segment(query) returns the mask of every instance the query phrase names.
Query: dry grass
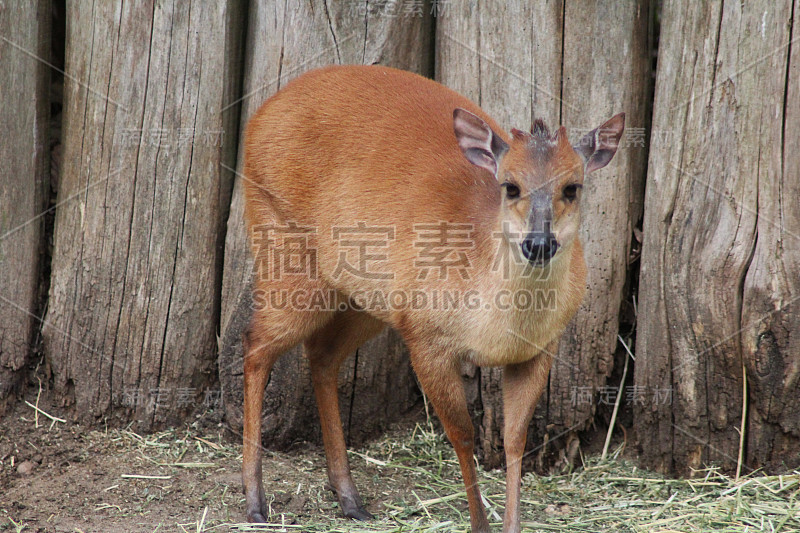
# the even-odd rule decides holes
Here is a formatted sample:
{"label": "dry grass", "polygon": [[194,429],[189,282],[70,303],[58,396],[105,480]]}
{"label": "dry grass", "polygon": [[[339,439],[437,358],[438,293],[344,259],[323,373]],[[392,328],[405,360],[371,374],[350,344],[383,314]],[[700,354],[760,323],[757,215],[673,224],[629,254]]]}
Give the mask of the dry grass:
{"label": "dry grass", "polygon": [[[618,450],[606,460],[590,457],[577,472],[553,476],[526,475],[523,484],[523,528],[528,531],[699,532],[800,531],[800,472],[779,476],[752,476],[735,481],[713,468],[698,472],[695,479],[673,480],[640,470],[628,462],[620,459]],[[440,434],[418,426],[405,440],[385,439],[359,452],[352,452],[351,461],[374,464],[390,484],[392,477],[400,475],[412,479],[415,489],[405,497],[385,504],[386,512],[373,523],[360,523],[326,518],[319,521],[277,513],[273,524],[258,527],[242,523],[233,527],[238,531],[379,532],[468,532],[469,517],[463,504],[465,497],[456,459],[449,444]],[[504,471],[480,471],[479,476],[490,519],[496,529],[500,529],[504,499]]]}
{"label": "dry grass", "polygon": [[[174,531],[197,532],[226,531],[318,532],[468,532],[469,520],[459,468],[450,443],[428,423],[398,430],[360,450],[352,451],[350,458],[355,479],[377,520],[361,523],[339,518],[337,502],[326,486],[324,459],[317,448],[288,454],[267,452],[265,456],[265,485],[270,498],[271,524],[258,526],[241,523],[244,502],[237,479],[241,461],[241,446],[228,443],[221,435],[209,435],[198,428],[175,429],[143,437],[129,430],[87,431],[86,440],[118,458],[127,457],[106,484],[97,487],[90,523],[137,524],[136,531]],[[713,468],[698,472],[694,479],[672,480],[641,470],[620,457],[619,449],[611,451],[606,459],[584,458],[582,467],[573,472],[550,476],[525,475],[523,489],[522,518],[525,531],[628,532],[800,532],[800,471],[780,476],[749,475],[736,481]],[[499,531],[504,503],[504,471],[484,471],[479,468],[479,478],[490,520]],[[0,531],[35,531],[9,512],[0,514]],[[184,510],[175,519],[158,515],[155,505],[174,506],[181,498]],[[126,498],[113,498],[127,489]],[[96,464],[107,464],[102,456]]]}

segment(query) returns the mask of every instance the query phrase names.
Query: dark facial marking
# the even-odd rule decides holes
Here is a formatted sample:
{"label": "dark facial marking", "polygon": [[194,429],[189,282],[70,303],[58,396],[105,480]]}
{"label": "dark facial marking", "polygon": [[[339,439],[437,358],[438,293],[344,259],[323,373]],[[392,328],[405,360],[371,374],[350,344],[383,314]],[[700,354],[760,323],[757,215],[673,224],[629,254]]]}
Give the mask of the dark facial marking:
{"label": "dark facial marking", "polygon": [[538,190],[532,192],[530,196],[530,209],[528,217],[531,231],[535,233],[549,233],[551,227],[553,216],[552,201],[552,197],[546,190]]}

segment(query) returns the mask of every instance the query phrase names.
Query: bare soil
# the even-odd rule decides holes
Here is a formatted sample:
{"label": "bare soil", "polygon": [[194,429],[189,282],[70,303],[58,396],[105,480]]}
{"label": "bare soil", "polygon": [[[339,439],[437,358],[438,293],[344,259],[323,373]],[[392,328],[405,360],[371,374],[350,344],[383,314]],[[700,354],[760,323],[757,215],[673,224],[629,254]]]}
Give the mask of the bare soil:
{"label": "bare soil", "polygon": [[[0,532],[157,532],[268,531],[278,533],[424,533],[466,533],[469,529],[469,519],[458,464],[451,446],[432,422],[424,418],[394,426],[387,435],[349,453],[354,479],[375,521],[356,522],[340,518],[337,500],[327,486],[324,455],[317,446],[302,444],[288,453],[265,452],[263,467],[272,523],[258,529],[242,522],[244,503],[240,486],[241,444],[220,422],[220,412],[205,411],[184,427],[143,436],[126,429],[91,429],[69,422],[54,422],[32,408],[21,401],[0,423]],[[558,531],[628,533],[663,531],[746,533],[753,531],[800,531],[800,470],[771,476],[756,473],[734,480],[712,465],[696,473],[695,479],[671,479],[643,470],[624,457],[625,443],[620,442],[606,460],[592,454],[592,443],[588,443],[579,466],[546,475],[524,475],[521,504],[523,530],[533,533]],[[505,500],[503,471],[478,469],[478,477],[492,529],[499,532]],[[47,413],[59,417],[59,410],[43,398],[38,405]],[[36,406],[36,391],[25,399]]]}
{"label": "bare soil", "polygon": [[[71,422],[54,422],[40,413],[36,422],[36,410],[21,401],[0,422],[0,531],[53,532],[99,532],[208,531],[214,529],[225,531],[243,521],[244,500],[241,488],[241,444],[219,421],[219,413],[206,412],[184,427],[150,435],[140,435],[125,429],[90,429]],[[341,522],[335,495],[328,489],[323,451],[317,446],[304,444],[289,453],[264,452],[264,481],[277,524],[294,524],[297,520]],[[378,468],[368,461],[359,460],[352,473],[371,513],[380,515],[386,501],[402,501],[412,490],[402,475],[393,477],[389,484],[379,476]],[[38,405],[42,410],[58,418],[59,412],[43,398]],[[411,431],[407,422],[392,430],[408,435]],[[36,404],[36,394],[32,393],[24,400]]]}

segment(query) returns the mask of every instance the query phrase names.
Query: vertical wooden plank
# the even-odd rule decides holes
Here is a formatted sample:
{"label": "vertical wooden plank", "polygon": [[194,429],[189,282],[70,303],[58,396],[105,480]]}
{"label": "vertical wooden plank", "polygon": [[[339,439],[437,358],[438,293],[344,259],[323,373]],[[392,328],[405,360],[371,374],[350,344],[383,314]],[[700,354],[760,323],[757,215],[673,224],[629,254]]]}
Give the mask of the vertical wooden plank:
{"label": "vertical wooden plank", "polygon": [[13,2],[0,5],[0,85],[3,89],[3,104],[0,108],[0,122],[4,129],[0,153],[0,290],[0,415],[4,411],[22,377],[22,373],[31,353],[34,336],[40,325],[38,318],[40,297],[39,285],[40,257],[43,250],[43,216],[48,191],[49,131],[49,68],[46,64],[50,55],[50,2]]}
{"label": "vertical wooden plank", "polygon": [[[765,139],[766,150],[759,154],[759,167],[758,194],[758,210],[757,239],[750,267],[745,278],[742,315],[742,345],[749,386],[748,418],[745,463],[752,468],[765,466],[769,471],[782,472],[797,468],[800,460],[800,341],[795,333],[800,329],[799,299],[800,295],[800,211],[797,207],[800,194],[800,57],[799,31],[796,17],[800,14],[800,2],[794,0],[788,33],[781,32],[777,49],[786,47],[787,53],[780,52],[775,59],[748,77],[748,89],[759,95],[764,88],[761,81],[764,76],[770,76],[768,117],[770,138]],[[763,19],[765,26],[781,27],[783,11],[779,11]],[[784,80],[785,86],[781,111],[781,86]]]}
{"label": "vertical wooden plank", "polygon": [[[315,0],[311,2],[252,2],[249,19],[244,88],[242,102],[242,125],[264,101],[292,79],[311,69],[330,64],[381,64],[425,74],[430,74],[431,8],[428,2],[418,3],[329,2]],[[344,428],[350,442],[358,442],[386,423],[397,418],[414,403],[416,387],[407,356],[396,333],[386,331],[361,347],[343,366],[340,377],[340,399]],[[242,427],[242,335],[249,322],[252,266],[244,223],[241,174],[236,178],[226,240],[219,350],[219,371],[228,422],[235,431]],[[284,447],[299,439],[317,441],[321,439],[307,365],[298,346],[275,365],[266,391],[263,426],[264,444]]]}
{"label": "vertical wooden plank", "polygon": [[56,394],[74,408],[75,417],[92,421],[104,416],[135,420],[141,429],[176,421],[195,404],[212,375],[221,262],[220,236],[229,204],[230,174],[220,165],[232,163],[236,118],[220,112],[231,98],[231,78],[236,79],[234,47],[241,29],[237,27],[235,2],[71,2],[68,7],[64,124],[64,161],[56,223],[52,281],[44,338],[47,358],[53,372]]}
{"label": "vertical wooden plank", "polygon": [[[621,2],[507,2],[502,4],[476,1],[452,3],[437,25],[437,80],[471,98],[506,127],[528,128],[534,118],[542,118],[553,128],[564,123],[574,141],[616,113],[626,110],[629,125],[645,126],[648,79],[648,1]],[[643,147],[632,151],[623,146],[611,165],[586,182],[581,233],[590,274],[590,289],[582,308],[567,330],[552,368],[548,395],[540,401],[529,438],[529,449],[558,436],[575,441],[576,431],[586,428],[594,413],[594,402],[574,402],[575,386],[599,389],[610,373],[616,344],[619,311],[625,283],[632,228],[641,215],[641,199],[645,157]],[[485,463],[493,467],[503,462],[502,429],[501,371],[496,369],[468,369],[467,374],[480,376],[466,381],[469,391],[479,379],[479,391],[472,395]]]}
{"label": "vertical wooden plank", "polygon": [[798,440],[797,395],[797,343],[785,331],[795,323],[790,306],[796,291],[797,255],[781,243],[792,240],[798,218],[783,207],[796,182],[797,155],[787,150],[797,139],[787,126],[795,117],[786,95],[793,6],[788,2],[688,2],[673,0],[664,4],[653,127],[667,133],[674,142],[653,143],[649,167],[642,261],[640,323],[637,346],[636,384],[647,389],[669,389],[673,404],[651,403],[637,408],[635,421],[646,465],[660,470],[685,474],[712,462],[733,471],[738,460],[743,409],[743,363],[747,370],[750,397],[745,470],[786,460],[788,450],[797,450]]}
{"label": "vertical wooden plank", "polygon": [[619,112],[626,112],[626,133],[614,158],[608,166],[587,177],[583,188],[580,236],[588,269],[587,293],[560,346],[557,362],[551,371],[548,423],[564,431],[570,428],[585,429],[595,413],[598,403],[578,400],[580,388],[589,387],[594,391],[604,387],[613,367],[619,329],[619,314],[626,296],[624,289],[629,273],[628,265],[634,228],[642,216],[646,160],[644,133],[648,118],[648,100],[650,93],[649,0],[566,2],[565,20],[561,120],[571,134],[573,142]]}
{"label": "vertical wooden plank", "polygon": [[[639,295],[639,320],[637,330],[635,385],[646,390],[673,392],[672,362],[673,358],[671,336],[679,328],[668,321],[668,313],[675,313],[666,297],[667,285],[675,285],[666,270],[673,261],[666,253],[667,236],[671,226],[681,178],[680,169],[685,144],[677,141],[684,135],[690,114],[695,120],[701,105],[692,100],[693,88],[700,95],[712,84],[716,33],[709,43],[710,33],[718,28],[721,2],[696,4],[692,10],[688,3],[670,1],[664,3],[662,10],[657,74],[654,98],[653,122],[643,225],[643,246],[641,260]],[[673,470],[673,436],[672,413],[676,397],[665,401],[654,401],[636,407],[634,418],[643,459],[649,467],[665,472]]]}

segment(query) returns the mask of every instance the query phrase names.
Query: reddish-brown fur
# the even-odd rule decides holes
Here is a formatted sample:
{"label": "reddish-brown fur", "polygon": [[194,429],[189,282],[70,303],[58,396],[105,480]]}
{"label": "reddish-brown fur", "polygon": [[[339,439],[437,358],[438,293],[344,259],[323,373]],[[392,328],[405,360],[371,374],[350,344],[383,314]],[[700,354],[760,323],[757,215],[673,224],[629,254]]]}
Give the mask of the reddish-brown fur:
{"label": "reddish-brown fur", "polygon": [[[318,310],[257,307],[245,340],[244,486],[249,520],[264,521],[266,508],[261,480],[260,419],[264,388],[273,363],[285,350],[302,341],[309,359],[322,427],[330,480],[347,517],[369,518],[350,476],[339,413],[336,382],[339,365],[346,356],[388,323],[403,335],[422,388],[432,402],[459,459],[465,483],[473,531],[489,531],[478,488],[473,460],[473,427],[465,402],[459,371],[463,358],[480,365],[504,366],[505,445],[507,458],[507,500],[504,531],[519,531],[520,466],[528,423],[545,384],[560,335],[583,298],[586,270],[577,233],[579,201],[566,198],[563,187],[582,184],[585,161],[602,149],[617,148],[601,141],[584,155],[570,146],[563,128],[554,136],[515,132],[510,137],[474,103],[429,79],[390,68],[326,67],[303,75],[265,102],[249,123],[245,135],[245,174],[246,216],[259,275],[255,287],[263,297],[273,291],[324,291],[349,308]],[[471,245],[462,251],[469,264],[467,280],[455,269],[443,278],[434,270],[420,276],[419,224],[443,223],[468,225]],[[534,197],[545,198],[553,215],[547,219],[561,248],[532,278],[521,275],[530,265],[512,264],[509,274],[498,274],[495,262],[499,252],[514,252],[531,227]],[[467,159],[454,134],[454,111],[460,107],[481,118],[510,148],[498,161],[497,176]],[[483,303],[476,309],[389,308],[366,305],[369,295],[420,292],[430,294],[437,290],[477,293]],[[339,271],[342,248],[335,229],[360,225],[390,229],[384,245],[369,249],[368,276]],[[276,272],[274,258],[290,253],[292,244],[277,239],[264,246],[263,228],[290,224],[311,229],[302,238],[314,255],[317,274]],[[484,307],[501,292],[522,290],[556,291],[553,309],[505,310]],[[500,184],[512,180],[523,192],[517,200],[507,199]],[[504,220],[511,229],[500,237]]]}

